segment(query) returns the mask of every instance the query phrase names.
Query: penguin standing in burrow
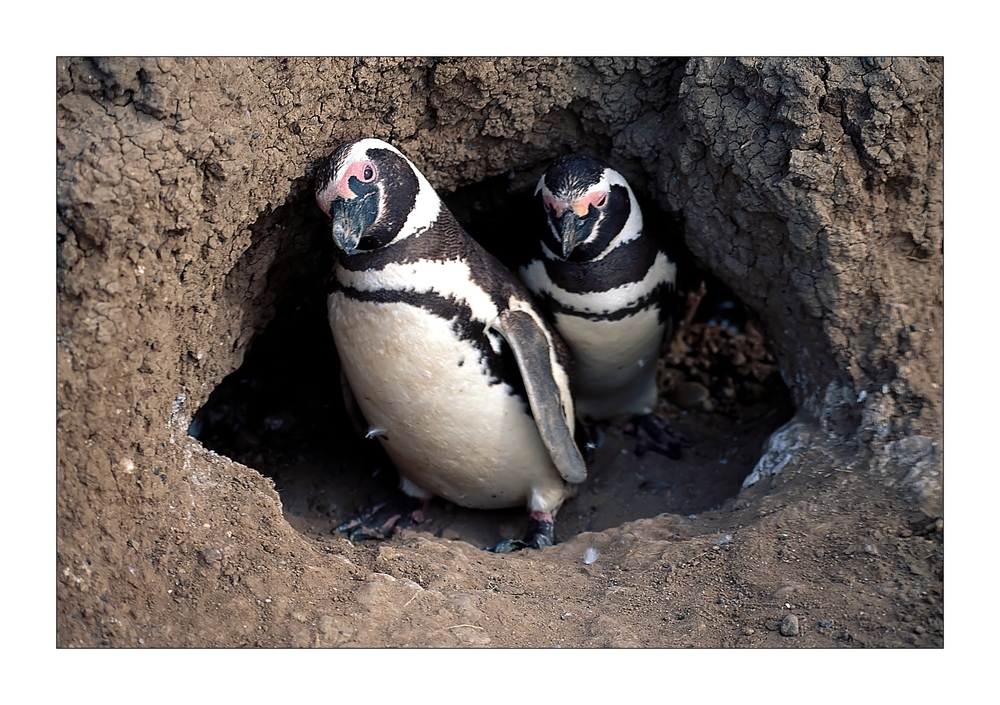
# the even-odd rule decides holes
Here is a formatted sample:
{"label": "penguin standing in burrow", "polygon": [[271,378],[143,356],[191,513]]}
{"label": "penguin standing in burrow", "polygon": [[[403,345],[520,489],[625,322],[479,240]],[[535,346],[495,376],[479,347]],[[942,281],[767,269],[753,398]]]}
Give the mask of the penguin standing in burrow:
{"label": "penguin standing in burrow", "polygon": [[649,435],[649,447],[675,459],[680,457],[681,442],[654,413],[658,399],[656,372],[662,344],[672,333],[672,318],[666,302],[675,284],[676,267],[654,238],[643,231],[643,219],[639,206],[626,178],[599,159],[573,153],[556,159],[541,176],[535,194],[540,195],[549,227],[541,235],[540,254],[520,269],[520,275],[548,315],[573,354],[572,388],[579,416],[594,421],[627,419]]}
{"label": "penguin standing in burrow", "polygon": [[585,463],[574,441],[575,411],[569,388],[568,351],[535,308],[529,292],[515,276],[467,235],[418,169],[398,149],[380,140],[368,138],[346,143],[334,151],[317,174],[316,201],[332,221],[332,236],[340,251],[334,270],[335,288],[328,298],[329,320],[339,355],[347,407],[363,417],[368,437],[377,437],[400,474],[400,488],[410,500],[401,509],[378,507],[342,525],[352,538],[391,534],[397,527],[419,519],[420,505],[436,495],[463,507],[486,509],[524,506],[531,512],[525,540],[505,540],[495,548],[500,552],[552,545],[554,515],[574,484],[586,479]]}

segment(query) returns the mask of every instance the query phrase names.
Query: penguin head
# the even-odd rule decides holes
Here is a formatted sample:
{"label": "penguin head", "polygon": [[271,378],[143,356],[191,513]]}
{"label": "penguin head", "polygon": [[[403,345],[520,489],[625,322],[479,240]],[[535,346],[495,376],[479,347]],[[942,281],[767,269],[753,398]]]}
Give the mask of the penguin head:
{"label": "penguin head", "polygon": [[542,175],[535,193],[541,197],[549,227],[542,240],[547,256],[573,262],[584,262],[599,258],[621,243],[638,236],[642,227],[641,215],[633,193],[624,177],[601,160],[586,155],[572,154],[557,158]]}
{"label": "penguin head", "polygon": [[330,155],[317,173],[315,194],[318,207],[331,218],[333,240],[346,255],[376,250],[426,228],[435,220],[441,206],[438,196],[417,168],[394,146],[375,138],[364,138],[343,144]]}

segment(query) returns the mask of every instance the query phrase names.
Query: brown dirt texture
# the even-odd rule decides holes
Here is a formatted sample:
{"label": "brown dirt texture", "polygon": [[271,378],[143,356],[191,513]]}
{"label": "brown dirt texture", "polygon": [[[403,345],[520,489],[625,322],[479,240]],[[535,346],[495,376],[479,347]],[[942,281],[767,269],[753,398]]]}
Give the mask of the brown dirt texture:
{"label": "brown dirt texture", "polygon": [[[57,60],[57,647],[943,647],[943,60],[934,58],[505,58],[64,58]],[[661,358],[662,415],[689,442],[680,461],[636,449],[642,439],[608,425],[588,479],[557,517],[555,547],[498,555],[483,548],[524,531],[525,512],[475,512],[435,501],[426,522],[382,542],[351,543],[331,528],[393,487],[394,471],[373,444],[353,435],[337,389],[338,366],[323,307],[333,247],[312,195],[312,177],[321,160],[343,141],[363,136],[385,138],[413,160],[472,233],[502,207],[516,213],[550,160],[573,150],[602,155],[628,178],[679,261],[678,330]]]}

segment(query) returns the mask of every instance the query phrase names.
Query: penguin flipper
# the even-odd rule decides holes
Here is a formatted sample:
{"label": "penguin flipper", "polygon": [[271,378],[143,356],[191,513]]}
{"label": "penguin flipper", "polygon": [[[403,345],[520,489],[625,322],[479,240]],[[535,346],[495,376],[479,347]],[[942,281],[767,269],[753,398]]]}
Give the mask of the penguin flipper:
{"label": "penguin flipper", "polygon": [[510,346],[518,365],[527,392],[529,404],[541,437],[557,469],[564,480],[570,483],[580,483],[586,479],[586,467],[566,418],[562,402],[562,394],[568,394],[568,389],[561,392],[554,375],[550,350],[551,344],[550,339],[538,321],[526,310],[510,309],[500,313],[498,329]]}

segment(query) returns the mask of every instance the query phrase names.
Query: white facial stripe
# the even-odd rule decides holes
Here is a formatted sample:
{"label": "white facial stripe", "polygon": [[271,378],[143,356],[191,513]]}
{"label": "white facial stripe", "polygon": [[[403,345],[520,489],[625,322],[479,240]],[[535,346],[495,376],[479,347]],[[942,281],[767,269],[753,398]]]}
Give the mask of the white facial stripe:
{"label": "white facial stripe", "polygon": [[560,257],[557,258],[556,254],[552,252],[544,242],[540,242],[542,252],[545,257],[550,260],[563,259]]}
{"label": "white facial stripe", "polygon": [[441,206],[440,198],[419,169],[401,152],[394,146],[380,140],[369,138],[357,143],[364,146],[366,156],[367,150],[373,148],[388,149],[402,158],[411,168],[418,180],[419,188],[414,205],[403,226],[400,231],[390,244],[394,243],[411,235],[416,234],[426,229],[435,222],[440,212]]}
{"label": "white facial stripe", "polygon": [[607,182],[608,186],[613,185],[618,185],[623,186],[631,191],[628,183],[622,175],[614,169],[606,168],[602,180]]}
{"label": "white facial stripe", "polygon": [[619,233],[613,238],[606,249],[593,259],[598,260],[602,259],[612,252],[617,247],[638,237],[642,233],[643,221],[640,208],[632,190],[623,176],[615,170],[609,168],[605,170],[602,182],[606,184],[605,188],[609,190],[612,185],[618,185],[624,187],[628,195],[630,204],[630,211],[629,216]]}
{"label": "white facial stripe", "polygon": [[582,293],[569,292],[555,284],[549,277],[541,260],[535,260],[528,266],[521,269],[522,278],[531,290],[539,294],[548,294],[563,306],[582,313],[608,314],[634,304],[650,293],[663,282],[673,283],[676,275],[676,265],[668,260],[666,255],[660,251],[642,280],[626,284],[607,291]]}
{"label": "white facial stripe", "polygon": [[352,147],[345,163],[348,163],[364,159],[368,159],[368,149],[385,149],[393,152],[405,159],[405,156],[396,148],[392,145],[377,138],[367,138],[358,141]]}
{"label": "white facial stripe", "polygon": [[437,220],[442,205],[439,197],[421,172],[407,158],[403,156],[417,177],[419,188],[414,205],[400,231],[392,241],[393,243],[427,229]]}
{"label": "white facial stripe", "polygon": [[401,291],[414,291],[420,293],[434,293],[446,297],[452,297],[469,306],[474,317],[489,326],[493,324],[499,313],[491,297],[473,282],[468,265],[464,262],[457,260],[440,261],[434,260],[420,260],[412,263],[390,263],[381,269],[373,270],[352,271],[341,268],[337,268],[337,278],[343,284],[362,291],[392,290]]}

